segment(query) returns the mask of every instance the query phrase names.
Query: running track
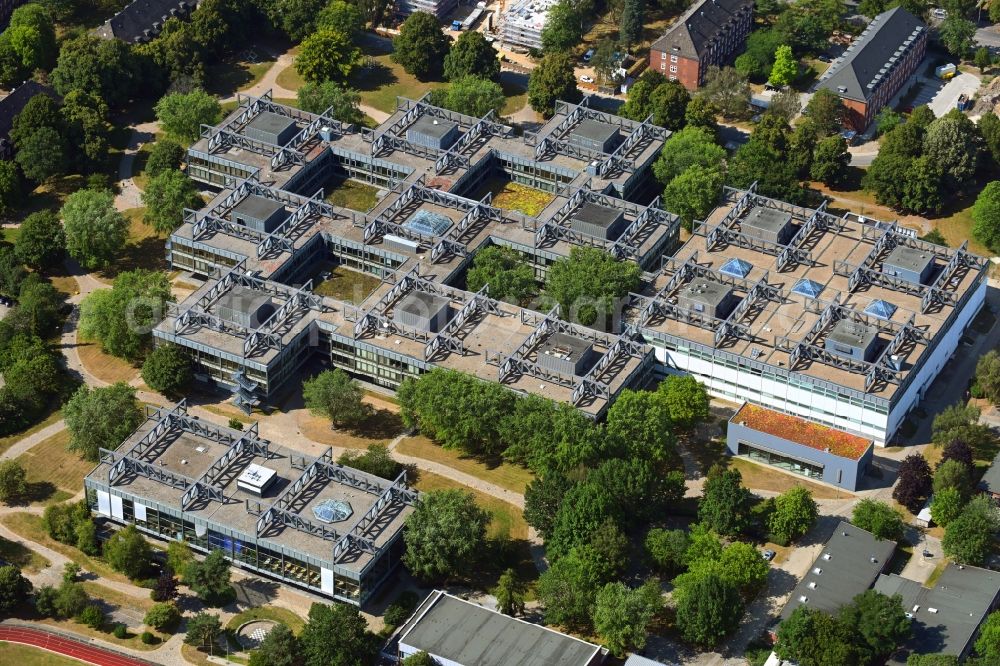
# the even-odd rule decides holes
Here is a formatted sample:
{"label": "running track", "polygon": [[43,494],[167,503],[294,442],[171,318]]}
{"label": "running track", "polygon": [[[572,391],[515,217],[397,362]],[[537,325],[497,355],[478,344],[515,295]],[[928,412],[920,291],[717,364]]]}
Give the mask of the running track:
{"label": "running track", "polygon": [[18,626],[0,626],[0,641],[23,644],[39,648],[78,659],[84,662],[100,666],[151,666],[152,662],[128,656],[118,652],[94,646],[90,644],[58,635],[48,631]]}

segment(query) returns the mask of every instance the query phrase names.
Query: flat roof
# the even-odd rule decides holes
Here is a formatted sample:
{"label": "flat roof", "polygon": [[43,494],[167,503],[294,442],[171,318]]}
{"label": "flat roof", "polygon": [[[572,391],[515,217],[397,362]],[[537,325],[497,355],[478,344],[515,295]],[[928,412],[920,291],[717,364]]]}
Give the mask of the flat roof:
{"label": "flat roof", "polygon": [[832,328],[826,335],[827,339],[835,342],[854,347],[866,348],[876,339],[878,331],[876,327],[867,325],[856,321],[845,319],[841,319],[836,322]]}
{"label": "flat roof", "polygon": [[978,486],[982,490],[996,494],[1000,494],[1000,453],[998,453],[982,477]]}
{"label": "flat roof", "polygon": [[438,138],[442,138],[455,129],[459,127],[457,123],[447,120],[426,115],[422,115],[413,123],[407,129],[407,131],[413,130],[429,136]]}
{"label": "flat roof", "polygon": [[588,666],[600,650],[598,646],[548,628],[505,615],[436,590],[424,601],[404,627],[398,643],[462,666]]}
{"label": "flat roof", "polygon": [[247,127],[263,132],[279,134],[296,123],[293,118],[270,111],[263,111],[255,116],[247,123]]}
{"label": "flat roof", "polygon": [[[717,273],[728,260],[742,260],[751,267],[739,284],[751,285],[762,279],[781,292],[780,298],[758,298],[737,322],[747,332],[745,337],[728,336],[725,341],[725,352],[800,375],[840,386],[889,402],[895,398],[913,370],[930,354],[942,329],[951,324],[957,306],[964,306],[973,289],[985,291],[986,260],[967,253],[969,263],[955,271],[950,280],[938,286],[950,298],[925,309],[921,286],[906,290],[872,282],[851,290],[851,275],[865,264],[877,273],[878,263],[871,256],[881,235],[890,225],[851,214],[838,216],[761,197],[753,193],[726,188],[721,204],[712,211],[641,295],[650,298],[658,294],[684,265],[696,264],[700,271]],[[867,385],[864,372],[801,356],[793,368],[791,350],[796,343],[805,343],[827,307],[833,305],[854,314],[849,318],[864,320],[864,309],[880,299],[898,306],[890,317],[877,319],[887,341],[891,331],[910,323],[928,342],[902,345],[894,352],[898,359],[897,383],[882,380]],[[790,212],[799,229],[793,247],[809,261],[791,261],[779,265],[779,256],[787,246],[739,236],[738,227],[727,233],[718,232],[739,221],[749,206],[778,208]],[[686,321],[666,317],[648,322],[643,328],[643,336],[683,340],[714,349],[714,331]],[[823,287],[819,299],[811,299],[790,291],[804,277]],[[927,245],[941,257],[941,265],[960,250]],[[629,306],[624,313],[625,321],[634,321],[642,308]],[[916,237],[900,239],[898,243],[925,247]],[[903,238],[908,229],[888,232]],[[805,229],[811,217],[818,223]]]}
{"label": "flat roof", "polygon": [[232,210],[233,213],[240,214],[253,218],[263,220],[268,218],[277,211],[284,209],[284,204],[276,200],[252,194],[246,197],[237,204]]}
{"label": "flat roof", "polygon": [[1000,597],[1000,572],[972,566],[948,563],[933,589],[925,588],[918,583],[894,574],[880,576],[873,589],[887,595],[900,594],[904,610],[912,616],[912,635],[890,659],[890,664],[905,664],[908,653],[961,655],[972,641],[977,629]]}
{"label": "flat roof", "polygon": [[[244,534],[265,545],[272,543],[342,569],[360,573],[375,556],[355,548],[333,563],[334,540],[286,526],[277,520],[258,537],[255,532],[259,515],[248,510],[248,506],[259,504],[264,508],[271,506],[303,473],[302,462],[307,467],[318,459],[267,441],[267,458],[247,447],[214,477],[214,483],[227,498],[224,502],[208,499],[197,500],[184,511],[181,504],[184,488],[138,474],[120,475],[112,487],[143,501],[162,504],[182,513],[187,520],[207,521]],[[177,421],[163,431],[140,458],[152,467],[197,480],[230,450],[231,444],[247,434],[191,417],[185,417],[207,431],[223,432],[223,439],[190,430]],[[334,463],[330,457],[331,466],[365,482],[358,486],[337,480],[320,471],[302,489],[302,495],[287,508],[309,522],[315,520],[312,507],[327,499],[341,500],[351,504],[355,520],[373,507],[381,494],[392,482]],[[385,507],[381,519],[368,525],[361,534],[380,548],[400,532],[413,507],[394,498]],[[272,471],[277,478],[262,497],[238,486],[245,475],[256,469]],[[153,411],[139,428],[116,449],[122,455],[156,428],[165,409]],[[107,487],[111,465],[102,461],[86,478]],[[352,524],[350,520],[332,526],[341,532]]]}
{"label": "flat roof", "polygon": [[753,208],[741,221],[741,225],[769,231],[776,232],[782,229],[792,221],[792,215],[788,212],[775,209],[758,206]]}
{"label": "flat roof", "polygon": [[707,278],[696,278],[681,288],[679,295],[689,300],[714,307],[719,305],[733,290],[728,286]]}
{"label": "flat roof", "polygon": [[781,620],[787,619],[798,606],[804,604],[811,608],[833,614],[852,601],[854,597],[870,588],[895,554],[896,542],[878,539],[872,534],[845,521],[841,521],[808,572],[795,587],[781,614]]}
{"label": "flat roof", "polygon": [[221,294],[210,309],[217,314],[220,308],[227,308],[248,315],[256,311],[262,302],[266,301],[273,302],[273,295],[267,292],[239,285],[232,285],[229,289]]}
{"label": "flat roof", "polygon": [[412,290],[403,296],[393,307],[394,310],[420,316],[429,317],[436,315],[439,311],[450,304],[450,299],[440,296],[417,290]]}
{"label": "flat roof", "polygon": [[835,456],[857,460],[861,458],[874,446],[873,441],[833,428],[746,402],[729,421],[733,423],[739,423],[749,428],[805,446],[830,453]]}
{"label": "flat roof", "polygon": [[622,214],[621,210],[587,201],[571,214],[572,219],[607,228],[618,219]]}
{"label": "flat roof", "polygon": [[583,120],[569,131],[570,134],[583,138],[603,142],[618,134],[620,130],[619,126],[588,118]]}
{"label": "flat roof", "polygon": [[883,265],[889,265],[907,269],[920,273],[930,264],[934,261],[933,253],[900,245],[898,245],[892,249],[888,255],[883,261]]}

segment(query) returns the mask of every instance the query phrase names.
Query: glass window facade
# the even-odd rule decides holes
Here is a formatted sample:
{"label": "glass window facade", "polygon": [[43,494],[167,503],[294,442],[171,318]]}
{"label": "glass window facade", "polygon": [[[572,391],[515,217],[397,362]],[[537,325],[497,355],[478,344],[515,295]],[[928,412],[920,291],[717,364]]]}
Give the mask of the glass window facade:
{"label": "glass window facade", "polygon": [[741,440],[738,445],[738,454],[754,461],[773,466],[792,473],[815,479],[822,479],[824,466],[799,460],[757,447]]}

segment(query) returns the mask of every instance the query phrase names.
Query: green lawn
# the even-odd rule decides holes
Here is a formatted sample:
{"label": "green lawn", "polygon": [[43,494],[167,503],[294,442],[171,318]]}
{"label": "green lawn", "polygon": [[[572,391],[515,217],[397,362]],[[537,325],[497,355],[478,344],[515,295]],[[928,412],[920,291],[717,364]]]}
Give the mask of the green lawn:
{"label": "green lawn", "polygon": [[142,220],[146,208],[134,208],[123,211],[130,224],[128,238],[124,249],[118,261],[111,267],[100,274],[106,281],[110,281],[120,272],[138,269],[144,269],[154,271],[167,271],[168,267],[164,246],[167,236],[156,232],[152,227]]}
{"label": "green lawn", "polygon": [[501,82],[501,86],[506,97],[506,102],[501,114],[505,116],[515,113],[523,108],[527,102],[526,76],[510,72],[502,72],[500,76]]}
{"label": "green lawn", "polygon": [[413,436],[401,440],[395,450],[401,454],[415,457],[439,463],[519,494],[524,494],[527,485],[535,478],[531,471],[519,466],[499,461],[483,461],[454,450],[446,449],[423,436]]}
{"label": "green lawn", "polygon": [[348,179],[338,179],[328,183],[325,189],[325,201],[333,205],[361,212],[368,212],[378,201],[377,195],[380,188],[356,180]]}
{"label": "green lawn", "polygon": [[21,543],[13,541],[0,537],[0,558],[17,566],[26,573],[36,573],[50,566],[50,563],[48,559],[32,550]]}
{"label": "green lawn", "polygon": [[36,501],[56,502],[68,500],[82,488],[84,477],[93,469],[94,464],[81,458],[78,454],[67,450],[70,437],[69,429],[65,429],[40,442],[16,459],[25,468],[29,487],[29,499]]}
{"label": "green lawn", "polygon": [[260,81],[273,64],[275,60],[264,60],[256,63],[244,61],[236,61],[222,62],[211,65],[206,68],[207,92],[220,97],[225,97],[233,94],[238,91],[251,87]]}
{"label": "green lawn", "polygon": [[325,280],[314,283],[314,293],[350,303],[359,304],[379,285],[380,279],[372,275],[340,266],[331,270],[331,277]]}
{"label": "green lawn", "polygon": [[0,437],[0,453],[2,453],[11,447],[11,446],[25,437],[34,433],[54,423],[62,418],[60,410],[56,409],[49,414],[44,420],[20,432],[4,437]]}
{"label": "green lawn", "polygon": [[12,244],[16,243],[20,233],[20,227],[8,227],[2,229],[2,240]]}
{"label": "green lawn", "polygon": [[300,633],[305,624],[305,620],[291,611],[278,607],[256,607],[243,611],[232,618],[227,625],[227,629],[234,632],[243,624],[255,620],[272,620],[284,624],[296,634]]}
{"label": "green lawn", "polygon": [[0,642],[0,663],[11,664],[18,664],[18,666],[79,666],[83,662],[38,648],[12,643]]}

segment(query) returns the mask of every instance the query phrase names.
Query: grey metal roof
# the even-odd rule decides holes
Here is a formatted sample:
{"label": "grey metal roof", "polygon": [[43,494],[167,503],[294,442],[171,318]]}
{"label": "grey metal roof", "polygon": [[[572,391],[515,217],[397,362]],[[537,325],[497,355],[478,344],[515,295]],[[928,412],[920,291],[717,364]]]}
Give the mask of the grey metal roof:
{"label": "grey metal roof", "polygon": [[254,116],[246,126],[263,132],[267,132],[272,134],[279,135],[290,126],[295,124],[294,120],[287,116],[268,111],[264,111]]}
{"label": "grey metal roof", "polygon": [[781,614],[781,619],[785,619],[800,605],[834,614],[859,594],[869,589],[892,558],[896,545],[894,541],[880,540],[870,533],[842,520],[809,570],[793,591]]}
{"label": "grey metal roof", "polygon": [[434,591],[417,610],[401,632],[399,643],[412,649],[425,651],[434,657],[464,666],[587,666],[600,649],[598,646],[535,624],[510,617],[449,595],[440,591]]}
{"label": "grey metal roof", "polygon": [[263,220],[267,219],[278,210],[284,209],[284,204],[278,201],[256,195],[249,195],[237,204],[233,209],[234,213],[241,214],[254,219]]}
{"label": "grey metal roof", "polygon": [[406,294],[395,306],[395,310],[425,317],[432,317],[450,304],[450,300],[446,298],[425,292],[413,290]]}
{"label": "grey metal roof", "polygon": [[867,325],[859,322],[847,319],[839,319],[831,330],[826,337],[835,342],[855,347],[866,348],[873,342],[877,335],[878,331],[876,327]]}
{"label": "grey metal roof", "polygon": [[741,227],[750,227],[771,232],[779,232],[792,222],[792,217],[791,213],[772,208],[761,206],[755,206],[740,222]]}
{"label": "grey metal roof", "polygon": [[984,491],[996,494],[1000,494],[1000,453],[998,453],[978,484],[979,488]]}
{"label": "grey metal roof", "polygon": [[227,308],[233,311],[248,315],[255,313],[262,304],[272,300],[271,295],[266,292],[238,285],[234,285],[219,297],[214,308]]}
{"label": "grey metal roof", "polygon": [[697,278],[687,285],[680,291],[679,296],[691,301],[714,307],[716,307],[726,299],[732,290],[729,286],[720,283],[706,278]]}
{"label": "grey metal roof", "polygon": [[408,129],[408,131],[415,131],[425,135],[434,137],[440,139],[459,126],[457,123],[439,118],[423,115],[418,118]]}
{"label": "grey metal roof", "polygon": [[883,261],[883,266],[891,266],[919,273],[923,272],[929,264],[933,262],[934,258],[931,252],[920,249],[897,245]]}
{"label": "grey metal roof", "polygon": [[617,126],[591,119],[585,119],[569,132],[570,134],[579,137],[604,142],[619,133],[619,127]]}
{"label": "grey metal roof", "polygon": [[617,209],[589,202],[586,202],[572,214],[572,219],[607,228],[617,221],[622,215],[621,211]]}
{"label": "grey metal roof", "polygon": [[949,563],[933,589],[928,589],[915,582],[893,574],[880,576],[875,586],[875,590],[888,594],[901,594],[904,610],[912,616],[913,630],[911,637],[889,662],[893,664],[905,664],[907,655],[912,652],[921,654],[934,653],[962,655],[974,636],[978,627],[1000,596],[1000,572],[969,566],[960,566]]}
{"label": "grey metal roof", "polygon": [[897,51],[908,48],[907,40],[914,38],[927,29],[924,23],[901,7],[896,7],[875,17],[866,29],[852,44],[841,58],[833,64],[820,80],[817,88],[826,88],[843,97],[859,101],[866,101],[896,63]]}
{"label": "grey metal roof", "polygon": [[652,50],[663,51],[698,60],[711,44],[713,39],[717,34],[721,38],[736,15],[747,5],[752,5],[752,0],[702,0],[681,17],[677,19],[668,31],[651,45]]}

